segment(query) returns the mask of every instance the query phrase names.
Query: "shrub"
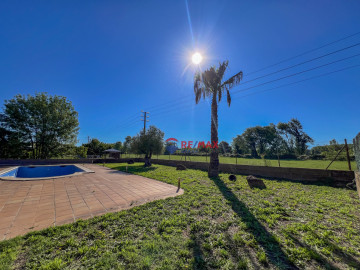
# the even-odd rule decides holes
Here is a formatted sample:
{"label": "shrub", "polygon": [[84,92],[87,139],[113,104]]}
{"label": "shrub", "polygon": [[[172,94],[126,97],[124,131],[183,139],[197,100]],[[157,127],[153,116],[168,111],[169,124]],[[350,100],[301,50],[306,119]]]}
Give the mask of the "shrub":
{"label": "shrub", "polygon": [[180,164],[179,163],[176,167],[176,170],[186,170],[187,169],[184,165]]}
{"label": "shrub", "polygon": [[129,159],[127,163],[130,164],[134,164],[135,163],[133,159],[130,159],[130,161]]}
{"label": "shrub", "polygon": [[314,154],[309,157],[313,160],[320,160],[325,159],[325,155],[319,154]]}
{"label": "shrub", "polygon": [[300,160],[307,160],[311,158],[307,155],[302,155],[297,158]]}

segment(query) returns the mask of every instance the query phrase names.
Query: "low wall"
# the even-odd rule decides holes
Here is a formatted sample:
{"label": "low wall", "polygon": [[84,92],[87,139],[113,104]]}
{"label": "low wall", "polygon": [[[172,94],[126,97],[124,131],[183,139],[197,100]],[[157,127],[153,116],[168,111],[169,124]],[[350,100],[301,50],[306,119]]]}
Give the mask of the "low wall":
{"label": "low wall", "polygon": [[[352,182],[355,176],[353,171],[327,170],[316,169],[298,168],[273,167],[257,166],[243,165],[225,164],[220,164],[219,169],[221,172],[237,174],[249,175],[253,175],[263,177],[282,179],[286,179],[300,181],[330,181],[336,184],[346,184]],[[170,160],[158,160],[154,159],[151,163],[170,166],[174,166],[181,164],[185,166],[190,169],[196,169],[207,170],[209,165],[208,163],[200,162],[176,161]]]}
{"label": "low wall", "polygon": [[356,185],[359,197],[360,199],[360,172],[358,171],[355,172],[355,177]]}
{"label": "low wall", "polygon": [[[298,181],[325,181],[325,182],[337,185],[344,185],[353,181],[355,177],[354,171],[327,170],[317,169],[297,168],[275,167],[256,166],[228,164],[220,164],[219,168],[220,172],[247,175],[253,175],[263,177],[281,179],[286,179]],[[107,163],[123,163],[133,159],[136,162],[142,162],[143,158],[125,158],[121,159],[60,159],[38,160],[0,160],[0,166],[23,165],[37,165],[60,164],[71,164],[78,163],[82,164],[91,163],[103,163],[104,161]],[[201,162],[166,160],[152,159],[151,163],[169,166],[175,166],[181,164],[190,169],[208,170],[209,163]]]}

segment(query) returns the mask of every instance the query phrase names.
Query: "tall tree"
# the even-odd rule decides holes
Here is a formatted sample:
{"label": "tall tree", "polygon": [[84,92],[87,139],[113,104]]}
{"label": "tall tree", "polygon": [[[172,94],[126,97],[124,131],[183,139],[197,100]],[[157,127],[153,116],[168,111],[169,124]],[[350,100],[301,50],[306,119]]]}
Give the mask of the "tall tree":
{"label": "tall tree", "polygon": [[288,139],[289,144],[294,150],[297,155],[304,155],[308,147],[307,144],[309,143],[313,143],[314,141],[308,134],[304,132],[303,127],[299,120],[295,118],[293,118],[287,123],[281,123],[283,122],[278,123],[277,127],[282,134]]}
{"label": "tall tree", "polygon": [[87,157],[87,154],[88,148],[84,146],[77,146],[79,147],[75,147],[75,154],[78,156],[76,157],[85,158]]}
{"label": "tall tree", "polygon": [[18,137],[16,133],[10,131],[0,126],[0,158],[28,158],[27,149],[28,151],[26,144],[22,143]]}
{"label": "tall tree", "polygon": [[232,145],[232,149],[234,154],[247,154],[249,150],[249,148],[247,144],[246,140],[245,140],[243,135],[237,135],[234,139],[233,137]]}
{"label": "tall tree", "polygon": [[219,151],[222,155],[223,154],[231,153],[231,148],[228,142],[222,141],[219,144]]}
{"label": "tall tree", "polygon": [[247,128],[242,135],[238,135],[237,137],[233,139],[233,147],[236,153],[240,153],[242,154],[250,152],[253,157],[257,158],[261,155],[269,154],[272,155],[275,153],[278,154],[281,150],[283,143],[283,139],[278,133],[275,124],[271,124],[268,126],[258,126]]}
{"label": "tall tree", "polygon": [[264,155],[271,147],[274,143],[274,142],[277,137],[277,132],[276,128],[274,124],[270,124],[269,126],[259,127],[261,126],[255,127],[255,131],[257,138],[258,150],[259,154]]}
{"label": "tall tree", "polygon": [[73,145],[77,142],[78,126],[78,114],[75,110],[71,102],[64,97],[58,96],[51,96],[46,93],[38,93],[34,96],[30,96],[16,95],[13,99],[5,101],[4,111],[0,120],[2,121],[1,125],[7,130],[16,135],[20,142],[30,149],[32,158],[41,158],[43,159],[58,155],[61,150],[63,145]]}
{"label": "tall tree", "polygon": [[131,149],[133,153],[140,154],[145,154],[145,162],[144,167],[151,166],[150,160],[153,154],[162,154],[164,145],[164,132],[154,126],[150,126],[148,130],[144,133],[143,131],[138,134],[132,138],[131,143]]}
{"label": "tall tree", "polygon": [[131,149],[131,144],[132,138],[131,136],[127,136],[125,139],[124,143],[123,144],[123,149],[124,153],[129,153],[129,152]]}
{"label": "tall tree", "polygon": [[87,154],[90,155],[101,155],[103,154],[105,150],[113,148],[120,150],[116,148],[115,147],[117,143],[106,143],[102,142],[95,138],[93,138],[89,143],[85,144],[82,145],[87,148]]}
{"label": "tall tree", "polygon": [[114,145],[114,149],[121,151],[122,151],[122,142],[120,141],[116,142]]}
{"label": "tall tree", "polygon": [[259,156],[257,149],[257,145],[258,139],[257,128],[259,127],[250,127],[252,128],[247,128],[242,135],[242,137],[243,137],[251,152],[251,156],[256,158],[260,157]]}
{"label": "tall tree", "polygon": [[[195,101],[197,105],[201,99],[201,97],[206,98],[211,98],[211,140],[212,144],[218,143],[218,102],[220,102],[223,94],[226,91],[228,105],[230,106],[231,102],[231,98],[229,90],[235,86],[239,84],[243,76],[243,72],[241,71],[228,79],[228,80],[223,81],[224,75],[228,66],[228,61],[224,61],[223,63],[220,63],[218,68],[212,67],[205,71],[196,73],[194,79],[194,85]],[[215,147],[211,149],[210,156],[210,161],[208,173],[208,177],[218,177],[219,159],[218,155],[220,150],[216,147]]]}

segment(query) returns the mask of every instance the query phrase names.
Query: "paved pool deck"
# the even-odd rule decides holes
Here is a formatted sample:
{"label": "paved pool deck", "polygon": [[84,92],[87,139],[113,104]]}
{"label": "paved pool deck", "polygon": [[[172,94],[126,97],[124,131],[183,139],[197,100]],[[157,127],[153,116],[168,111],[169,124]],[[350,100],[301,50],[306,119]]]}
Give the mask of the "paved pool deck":
{"label": "paved pool deck", "polygon": [[0,241],[22,235],[28,232],[43,229],[52,226],[61,225],[71,223],[79,219],[86,219],[104,214],[108,212],[114,212],[126,209],[152,201],[165,198],[172,197],[183,194],[183,190],[171,185],[155,180],[114,170],[97,165],[88,165],[82,165],[96,172],[77,176],[46,180],[26,181],[4,181],[0,180]]}

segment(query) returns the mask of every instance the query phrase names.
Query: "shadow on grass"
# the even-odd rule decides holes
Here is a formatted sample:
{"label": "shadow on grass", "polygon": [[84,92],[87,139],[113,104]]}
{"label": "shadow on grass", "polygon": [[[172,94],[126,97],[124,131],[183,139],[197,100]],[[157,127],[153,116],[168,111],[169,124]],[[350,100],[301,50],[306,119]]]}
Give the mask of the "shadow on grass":
{"label": "shadow on grass", "polygon": [[[127,172],[129,173],[140,172],[147,172],[152,171],[157,169],[157,168],[152,166],[150,167],[145,167],[141,165],[135,165],[137,166],[129,165],[128,164],[128,168]],[[118,173],[119,170],[120,171],[122,172],[126,172],[126,169],[127,165],[123,165],[115,167],[111,167],[111,169],[118,170],[118,171],[111,171],[113,172],[111,173]]]}
{"label": "shadow on grass", "polygon": [[[256,262],[254,258],[250,253],[250,252],[248,248],[244,248],[241,250],[245,253],[244,255],[239,253],[236,249],[231,249],[230,252],[231,255],[234,260],[235,261],[236,261],[238,268],[236,269],[248,269],[248,263],[246,259],[246,258],[251,262],[255,269],[260,269],[261,267],[257,261]],[[235,241],[233,239],[229,233],[225,233],[225,238],[227,242],[230,246],[235,247],[236,245]]]}
{"label": "shadow on grass", "polygon": [[[328,239],[323,239],[325,238],[321,239],[324,241],[326,245],[330,247],[333,253],[337,255],[341,259],[343,263],[345,263],[350,267],[352,267],[356,269],[360,269],[360,261],[350,254],[345,252],[335,244],[331,241]],[[310,246],[304,243],[301,243],[295,236],[291,235],[290,234],[291,239],[299,245],[311,251],[312,254],[314,254],[314,259],[320,263],[325,265],[329,267],[327,268],[334,269],[340,269],[327,260],[326,257],[325,257],[321,255],[317,252]],[[319,235],[314,232],[313,232],[315,236],[319,239],[320,239]]]}
{"label": "shadow on grass", "polygon": [[219,177],[210,179],[214,182],[221,192],[226,200],[230,203],[232,209],[242,220],[247,226],[247,228],[253,235],[258,244],[263,247],[270,263],[278,268],[283,269],[298,269],[288,258],[286,254],[283,251],[280,245],[274,237],[257,219],[249,210],[245,204],[239,200],[236,196]]}
{"label": "shadow on grass", "polygon": [[[294,180],[286,179],[270,178],[262,177],[263,179],[270,180],[276,182],[286,182],[299,183],[304,185],[321,186],[331,187],[335,188],[339,188],[343,189],[347,187],[346,184],[350,183],[352,182],[343,182],[337,181],[339,182],[334,182],[334,180],[329,178],[324,178],[323,180],[319,181],[308,181]],[[349,188],[353,190],[355,189],[351,188]]]}
{"label": "shadow on grass", "polygon": [[201,244],[199,239],[196,234],[192,233],[191,235],[192,245],[191,243],[192,250],[192,254],[194,258],[192,265],[192,269],[207,269],[206,264],[204,259],[204,255],[201,248]]}
{"label": "shadow on grass", "polygon": [[339,268],[332,263],[330,262],[323,256],[313,249],[308,245],[299,241],[298,239],[291,235],[290,236],[290,237],[294,242],[297,245],[307,249],[311,254],[312,259],[313,259],[323,266],[327,269],[336,270],[340,270],[340,268]]}

